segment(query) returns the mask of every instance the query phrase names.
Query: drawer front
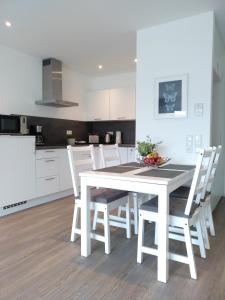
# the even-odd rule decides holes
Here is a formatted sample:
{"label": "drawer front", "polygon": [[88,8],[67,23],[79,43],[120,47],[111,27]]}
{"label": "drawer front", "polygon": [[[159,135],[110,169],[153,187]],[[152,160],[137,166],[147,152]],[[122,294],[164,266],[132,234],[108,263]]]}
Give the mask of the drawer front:
{"label": "drawer front", "polygon": [[54,175],[58,175],[59,173],[59,169],[58,158],[46,158],[44,159],[40,159],[36,160],[36,177],[38,178],[50,176]]}
{"label": "drawer front", "polygon": [[40,196],[38,197],[43,196],[56,193],[59,192],[59,177],[57,176],[51,176],[49,177],[41,178],[37,179],[37,195]]}
{"label": "drawer front", "polygon": [[60,153],[57,149],[48,149],[44,150],[36,150],[36,159],[51,158],[55,157],[59,157]]}

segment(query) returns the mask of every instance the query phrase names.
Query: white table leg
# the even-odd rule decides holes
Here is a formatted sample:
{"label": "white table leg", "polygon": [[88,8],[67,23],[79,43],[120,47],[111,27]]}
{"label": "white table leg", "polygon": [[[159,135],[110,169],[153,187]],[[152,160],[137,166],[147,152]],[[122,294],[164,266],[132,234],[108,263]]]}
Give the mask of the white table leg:
{"label": "white table leg", "polygon": [[81,256],[88,257],[91,253],[91,248],[90,229],[90,188],[87,186],[85,177],[81,177]]}
{"label": "white table leg", "polygon": [[168,281],[168,249],[168,223],[169,203],[169,199],[168,195],[167,186],[160,186],[160,191],[158,195],[158,212],[159,216],[158,229],[158,280],[165,283]]}

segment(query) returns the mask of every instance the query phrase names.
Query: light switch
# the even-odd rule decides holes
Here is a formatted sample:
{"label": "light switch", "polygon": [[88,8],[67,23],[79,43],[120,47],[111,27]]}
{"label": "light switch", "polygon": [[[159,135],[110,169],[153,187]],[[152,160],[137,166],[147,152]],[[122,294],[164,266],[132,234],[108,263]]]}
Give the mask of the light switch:
{"label": "light switch", "polygon": [[194,108],[194,115],[197,117],[202,117],[203,115],[203,103],[195,103]]}
{"label": "light switch", "polygon": [[186,152],[188,153],[192,153],[193,151],[193,136],[191,135],[187,135],[186,138]]}
{"label": "light switch", "polygon": [[202,146],[202,136],[200,133],[199,135],[195,135],[195,148],[196,152],[198,152],[200,148],[201,150]]}

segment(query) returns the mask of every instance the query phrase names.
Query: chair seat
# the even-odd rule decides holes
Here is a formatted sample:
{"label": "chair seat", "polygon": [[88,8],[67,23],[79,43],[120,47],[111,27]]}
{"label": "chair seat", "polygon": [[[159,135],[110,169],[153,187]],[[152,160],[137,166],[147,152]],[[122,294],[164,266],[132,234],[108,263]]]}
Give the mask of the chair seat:
{"label": "chair seat", "polygon": [[[186,205],[186,200],[185,202],[183,198],[174,198],[170,197],[170,209],[169,213],[170,215],[184,218],[191,218],[198,207],[198,205],[193,203],[190,215],[185,215],[184,213]],[[140,209],[153,212],[158,213],[158,198],[157,196],[152,199],[142,204]]]}
{"label": "chair seat", "polygon": [[190,189],[190,187],[186,186],[181,186],[178,188],[170,194],[170,197],[179,198],[183,198],[187,199],[189,195]]}
{"label": "chair seat", "polygon": [[[190,189],[190,187],[185,186],[181,186],[170,194],[170,197],[175,198],[183,198],[187,199],[189,195]],[[205,202],[204,201],[211,193],[207,191],[205,195],[205,199],[201,199],[201,202]]]}
{"label": "chair seat", "polygon": [[98,188],[100,189],[94,188],[96,189],[91,189],[91,201],[93,202],[105,204],[110,203],[121,198],[128,196],[128,192],[126,191],[117,190],[104,188]]}

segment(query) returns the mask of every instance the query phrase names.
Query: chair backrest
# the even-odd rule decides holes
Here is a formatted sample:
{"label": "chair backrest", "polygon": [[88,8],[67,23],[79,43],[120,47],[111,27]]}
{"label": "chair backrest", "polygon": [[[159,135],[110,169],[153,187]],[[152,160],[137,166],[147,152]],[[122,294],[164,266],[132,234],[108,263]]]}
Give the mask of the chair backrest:
{"label": "chair backrest", "polygon": [[188,198],[187,203],[185,209],[185,215],[189,215],[190,214],[193,203],[199,204],[202,197],[202,195],[205,185],[206,176],[209,166],[210,160],[212,153],[213,149],[211,148],[206,149],[208,150],[200,150],[198,156],[195,170]]}
{"label": "chair backrest", "polygon": [[201,199],[204,199],[207,191],[209,182],[211,175],[214,163],[216,153],[217,149],[216,147],[212,147],[212,151],[210,159],[209,157],[208,167],[205,179],[204,186],[202,194]]}
{"label": "chair backrest", "polygon": [[80,180],[79,173],[83,170],[96,170],[96,163],[94,153],[94,149],[93,145],[88,145],[90,146],[81,146],[77,147],[67,146],[68,155],[71,174],[74,193],[75,197],[79,197],[80,189]]}
{"label": "chair backrest", "polygon": [[101,159],[103,168],[105,167],[117,165],[121,164],[121,159],[118,144],[110,145],[101,145],[103,144],[99,145]]}
{"label": "chair backrest", "polygon": [[220,145],[216,148],[214,158],[212,165],[210,174],[208,179],[206,191],[211,192],[211,188],[214,180],[215,178],[216,169],[217,169],[220,156],[222,150],[222,146]]}

